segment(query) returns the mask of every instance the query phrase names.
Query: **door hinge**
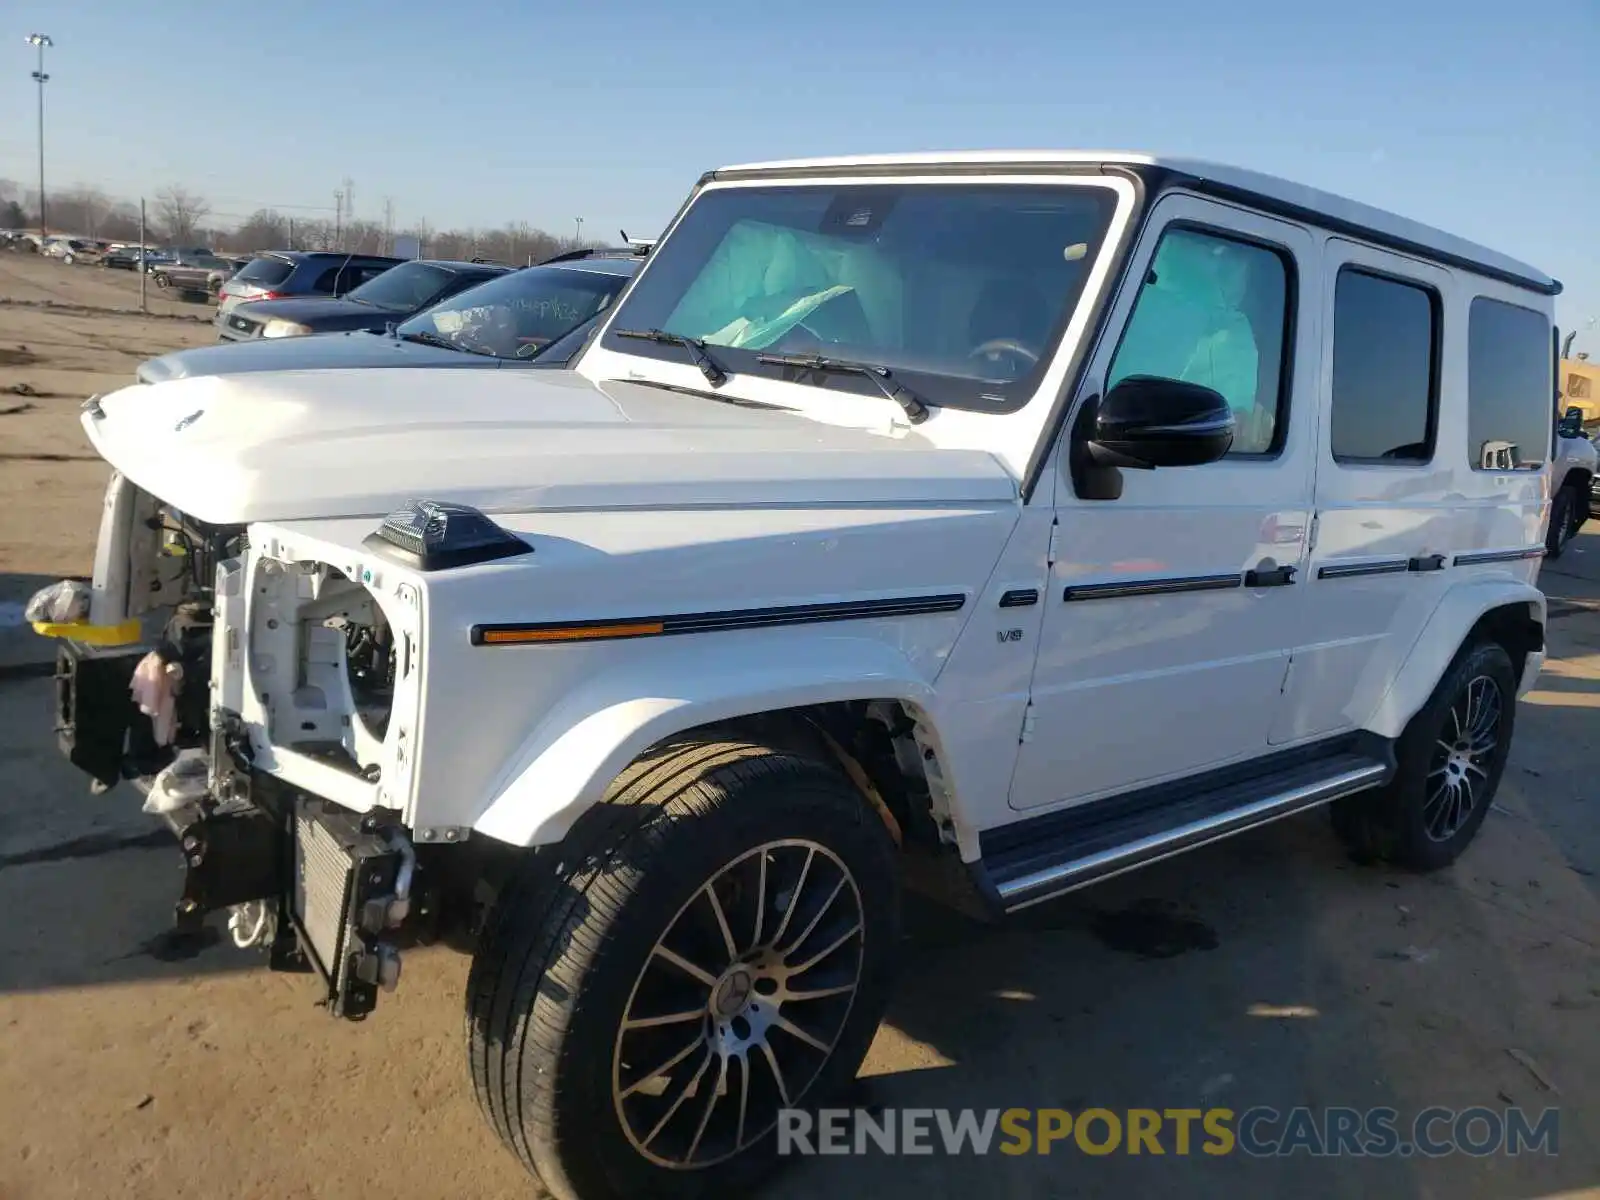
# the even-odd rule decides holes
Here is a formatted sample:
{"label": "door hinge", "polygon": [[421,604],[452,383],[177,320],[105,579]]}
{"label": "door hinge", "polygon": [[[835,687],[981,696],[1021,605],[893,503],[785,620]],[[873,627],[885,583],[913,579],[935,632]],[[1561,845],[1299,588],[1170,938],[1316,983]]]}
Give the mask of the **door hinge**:
{"label": "door hinge", "polygon": [[1306,550],[1308,554],[1315,550],[1320,518],[1320,513],[1315,511],[1311,515],[1308,532]]}
{"label": "door hinge", "polygon": [[1025,706],[1021,730],[1019,736],[1019,744],[1029,742],[1032,737],[1035,726],[1035,711],[1033,703],[1030,699]]}
{"label": "door hinge", "polygon": [[1285,670],[1280,685],[1280,694],[1288,696],[1291,684],[1294,662],[1294,658],[1292,654],[1286,660]]}
{"label": "door hinge", "polygon": [[1057,544],[1059,525],[1059,521],[1053,519],[1050,528],[1047,556],[1047,566],[1053,567],[1057,557]]}

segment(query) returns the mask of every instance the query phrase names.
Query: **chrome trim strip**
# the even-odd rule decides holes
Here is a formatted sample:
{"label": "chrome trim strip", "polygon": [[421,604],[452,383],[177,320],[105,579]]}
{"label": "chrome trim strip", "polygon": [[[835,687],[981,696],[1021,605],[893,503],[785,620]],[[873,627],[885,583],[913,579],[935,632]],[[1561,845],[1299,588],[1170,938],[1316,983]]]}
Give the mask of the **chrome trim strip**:
{"label": "chrome trim strip", "polygon": [[1080,859],[1045,868],[995,886],[1007,912],[1014,912],[1086,885],[1103,880],[1339,798],[1379,783],[1390,769],[1383,763],[1373,763],[1338,774],[1319,783],[1304,785],[1286,792]]}

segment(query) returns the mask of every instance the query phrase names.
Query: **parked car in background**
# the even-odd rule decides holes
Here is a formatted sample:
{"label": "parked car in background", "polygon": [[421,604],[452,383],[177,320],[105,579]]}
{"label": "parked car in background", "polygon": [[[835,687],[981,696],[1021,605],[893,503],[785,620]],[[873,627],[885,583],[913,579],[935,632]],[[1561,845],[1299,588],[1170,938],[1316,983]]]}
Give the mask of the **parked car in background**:
{"label": "parked car in background", "polygon": [[302,296],[342,296],[398,264],[409,260],[389,256],[348,254],[344,252],[271,251],[258,254],[235,275],[224,283],[218,293],[221,313],[229,313],[242,302]]}
{"label": "parked car in background", "polygon": [[[523,268],[468,289],[397,325],[392,332],[371,333],[364,331],[318,336],[225,341],[218,345],[174,352],[144,361],[136,370],[139,383],[155,383],[196,376],[227,375],[260,371],[434,367],[488,369],[503,367],[562,368],[571,364],[604,313],[641,264],[640,256],[629,255]],[[529,341],[508,341],[509,353],[497,353],[490,338],[476,334],[479,328],[509,324],[525,329],[525,337],[545,339],[542,348]]]}
{"label": "parked car in background", "polygon": [[84,261],[92,261],[98,259],[100,252],[98,244],[88,239],[64,237],[52,237],[44,243],[43,253],[46,257],[58,259],[65,265],[71,265]]}
{"label": "parked car in background", "polygon": [[112,245],[100,261],[102,266],[108,269],[138,270],[144,262],[147,255],[154,253],[150,248],[132,244]]}
{"label": "parked car in background", "polygon": [[[150,271],[158,287],[165,289],[170,288],[182,291],[211,292],[212,280],[219,272],[227,269],[228,265],[222,258],[208,251],[179,251],[168,261],[152,266]],[[216,283],[220,287],[220,277]]]}
{"label": "parked car in background", "polygon": [[490,264],[422,260],[403,263],[384,271],[341,297],[301,297],[245,302],[217,314],[215,321],[221,339],[232,341],[366,330],[381,333],[389,324],[403,320],[449,296],[506,273],[511,268]]}
{"label": "parked car in background", "polygon": [[221,286],[246,266],[252,259],[233,256],[221,256],[223,265],[207,275],[207,289],[208,293],[215,296],[220,295]]}
{"label": "parked car in background", "polygon": [[596,318],[603,313],[637,270],[643,255],[633,251],[599,251],[565,255],[539,265],[518,270],[432,307],[396,327],[399,337],[464,353],[508,361],[533,361],[565,365],[580,349]]}

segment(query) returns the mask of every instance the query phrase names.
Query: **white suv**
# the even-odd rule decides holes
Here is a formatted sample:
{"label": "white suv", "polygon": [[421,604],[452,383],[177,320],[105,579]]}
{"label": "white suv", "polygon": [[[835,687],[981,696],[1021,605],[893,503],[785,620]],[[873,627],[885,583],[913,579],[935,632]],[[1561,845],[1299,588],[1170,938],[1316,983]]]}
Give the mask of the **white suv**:
{"label": "white suv", "polygon": [[773,1160],[779,1109],[821,1102],[854,1074],[884,1008],[898,935],[900,861],[911,854],[949,866],[995,916],[1320,804],[1357,853],[1424,869],[1451,863],[1481,826],[1505,765],[1516,705],[1544,660],[1544,601],[1535,584],[1550,501],[1553,279],[1505,256],[1369,207],[1247,171],[1133,155],[986,153],[775,163],[706,174],[572,373],[332,371],[191,378],[124,389],[87,405],[86,431],[113,468],[87,612],[56,593],[63,744],[102,785],[133,777],[177,828],[189,865],[180,921],[232,906],[237,937],[316,967],[332,1012],[361,1017],[398,977],[400,940],[421,923],[464,924],[476,933],[466,1053],[482,1107],[504,1143],[560,1197],[657,1197],[737,1191]]}

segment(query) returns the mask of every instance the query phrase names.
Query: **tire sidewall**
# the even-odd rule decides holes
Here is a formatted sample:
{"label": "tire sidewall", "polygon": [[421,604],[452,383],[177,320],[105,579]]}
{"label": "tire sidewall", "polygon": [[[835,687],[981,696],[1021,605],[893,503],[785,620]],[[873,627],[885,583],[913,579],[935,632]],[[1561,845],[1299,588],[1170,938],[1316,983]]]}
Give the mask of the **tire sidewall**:
{"label": "tire sidewall", "polygon": [[763,795],[728,805],[705,823],[672,822],[641,866],[640,880],[587,970],[582,995],[570,1019],[554,1083],[561,1097],[555,1115],[555,1138],[562,1146],[561,1165],[576,1194],[678,1196],[738,1192],[770,1169],[776,1159],[776,1130],[772,1130],[732,1159],[699,1170],[672,1170],[640,1156],[622,1129],[612,1098],[612,1069],[616,1034],[639,974],[661,934],[693,895],[727,864],[761,844],[790,837],[822,843],[846,863],[860,892],[864,921],[862,978],[847,1021],[831,1056],[802,1096],[790,1098],[797,1108],[840,1091],[854,1075],[875,1031],[887,996],[899,926],[899,900],[893,851],[877,818],[856,798],[840,803],[841,784],[819,776],[788,777],[761,789]]}
{"label": "tire sidewall", "polygon": [[[1516,716],[1516,674],[1509,654],[1497,643],[1481,642],[1471,645],[1455,660],[1426,706],[1412,721],[1399,745],[1395,793],[1401,856],[1409,863],[1427,870],[1452,863],[1477,834],[1495,797],[1508,758]],[[1437,742],[1443,735],[1449,711],[1463,689],[1480,675],[1489,675],[1500,688],[1503,707],[1499,730],[1487,777],[1472,812],[1455,833],[1445,840],[1436,840],[1428,835],[1424,813],[1428,795],[1428,774]]]}
{"label": "tire sidewall", "polygon": [[1560,557],[1573,533],[1573,518],[1574,490],[1564,485],[1556,494],[1552,502],[1546,539],[1547,558],[1555,559]]}

